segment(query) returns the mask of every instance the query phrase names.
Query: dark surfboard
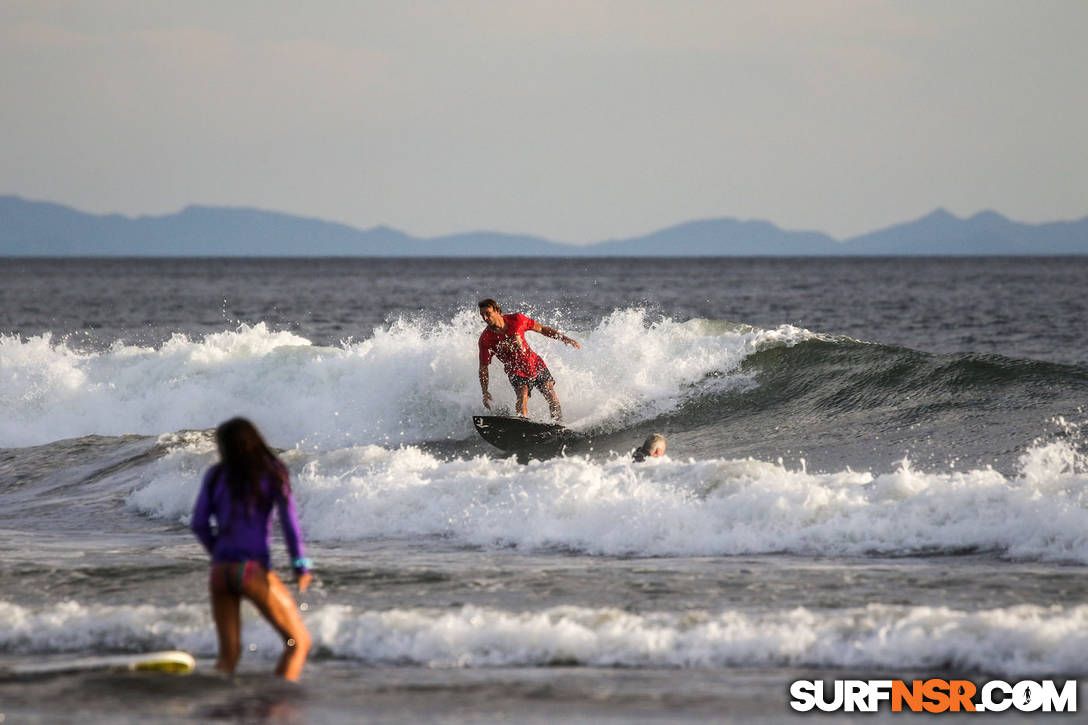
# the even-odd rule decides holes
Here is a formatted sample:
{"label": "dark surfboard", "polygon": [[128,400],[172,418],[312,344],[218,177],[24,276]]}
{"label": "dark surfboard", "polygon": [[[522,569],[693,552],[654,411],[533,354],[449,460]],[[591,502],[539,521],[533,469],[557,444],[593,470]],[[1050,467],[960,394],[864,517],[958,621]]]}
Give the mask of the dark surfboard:
{"label": "dark surfboard", "polygon": [[519,454],[519,457],[530,456],[535,457],[557,455],[568,445],[584,440],[582,435],[557,424],[536,422],[520,417],[490,416],[473,416],[473,423],[482,438],[492,445],[506,452]]}

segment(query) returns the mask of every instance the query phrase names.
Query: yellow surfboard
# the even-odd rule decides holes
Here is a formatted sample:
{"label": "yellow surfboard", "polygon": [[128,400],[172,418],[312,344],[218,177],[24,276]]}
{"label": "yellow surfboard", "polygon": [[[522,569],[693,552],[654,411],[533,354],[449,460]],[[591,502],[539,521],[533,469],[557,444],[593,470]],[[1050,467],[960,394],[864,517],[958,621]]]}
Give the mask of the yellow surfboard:
{"label": "yellow surfboard", "polygon": [[137,654],[127,654],[80,658],[68,660],[52,660],[47,662],[22,664],[7,668],[0,668],[0,675],[17,676],[58,674],[89,671],[146,671],[176,673],[188,673],[195,669],[195,660],[188,652],[174,650]]}

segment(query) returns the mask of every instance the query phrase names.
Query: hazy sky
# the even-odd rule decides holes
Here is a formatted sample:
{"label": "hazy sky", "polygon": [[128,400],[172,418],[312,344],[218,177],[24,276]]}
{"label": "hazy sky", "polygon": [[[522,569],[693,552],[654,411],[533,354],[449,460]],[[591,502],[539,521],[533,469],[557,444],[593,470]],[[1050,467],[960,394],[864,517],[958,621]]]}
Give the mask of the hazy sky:
{"label": "hazy sky", "polygon": [[368,227],[383,223],[423,236],[481,229],[536,234],[575,244],[646,233],[681,221],[717,217],[769,220],[787,229],[818,229],[842,238],[920,216],[940,205],[961,216],[992,208],[1023,222],[1088,216],[1088,3],[1082,0],[911,0],[691,1],[687,0],[390,2],[298,0],[0,0],[0,192],[68,204],[85,211],[166,214],[192,203],[259,207]]}

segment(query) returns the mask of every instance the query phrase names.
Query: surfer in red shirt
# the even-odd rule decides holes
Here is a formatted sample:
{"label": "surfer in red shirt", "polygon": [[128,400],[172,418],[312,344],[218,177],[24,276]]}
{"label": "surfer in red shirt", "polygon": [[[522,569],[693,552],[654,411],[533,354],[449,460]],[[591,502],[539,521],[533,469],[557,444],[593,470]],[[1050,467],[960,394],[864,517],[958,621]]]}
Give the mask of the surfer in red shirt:
{"label": "surfer in red shirt", "polygon": [[554,390],[554,380],[541,357],[529,348],[524,336],[526,331],[533,331],[548,337],[560,340],[569,345],[580,349],[579,343],[554,329],[541,324],[522,314],[503,315],[499,305],[494,299],[483,299],[478,304],[481,317],[488,326],[479,337],[479,374],[484,406],[490,410],[492,397],[488,391],[489,381],[488,367],[493,356],[498,357],[517,396],[517,414],[527,418],[527,403],[533,387],[538,388],[547,400],[552,418],[558,423],[562,416],[560,405]]}

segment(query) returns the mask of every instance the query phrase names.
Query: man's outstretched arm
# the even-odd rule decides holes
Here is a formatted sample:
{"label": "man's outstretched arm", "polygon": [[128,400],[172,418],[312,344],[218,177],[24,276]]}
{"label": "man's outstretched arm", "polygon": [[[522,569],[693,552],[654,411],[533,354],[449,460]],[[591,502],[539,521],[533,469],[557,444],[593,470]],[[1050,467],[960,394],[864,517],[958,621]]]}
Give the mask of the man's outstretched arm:
{"label": "man's outstretched arm", "polygon": [[541,334],[547,337],[560,340],[566,344],[574,347],[580,350],[580,345],[578,342],[555,329],[547,326],[544,326],[535,321],[532,330]]}
{"label": "man's outstretched arm", "polygon": [[486,409],[490,410],[492,397],[488,390],[489,384],[489,373],[487,365],[480,365],[479,370],[479,378],[481,387],[483,404]]}

